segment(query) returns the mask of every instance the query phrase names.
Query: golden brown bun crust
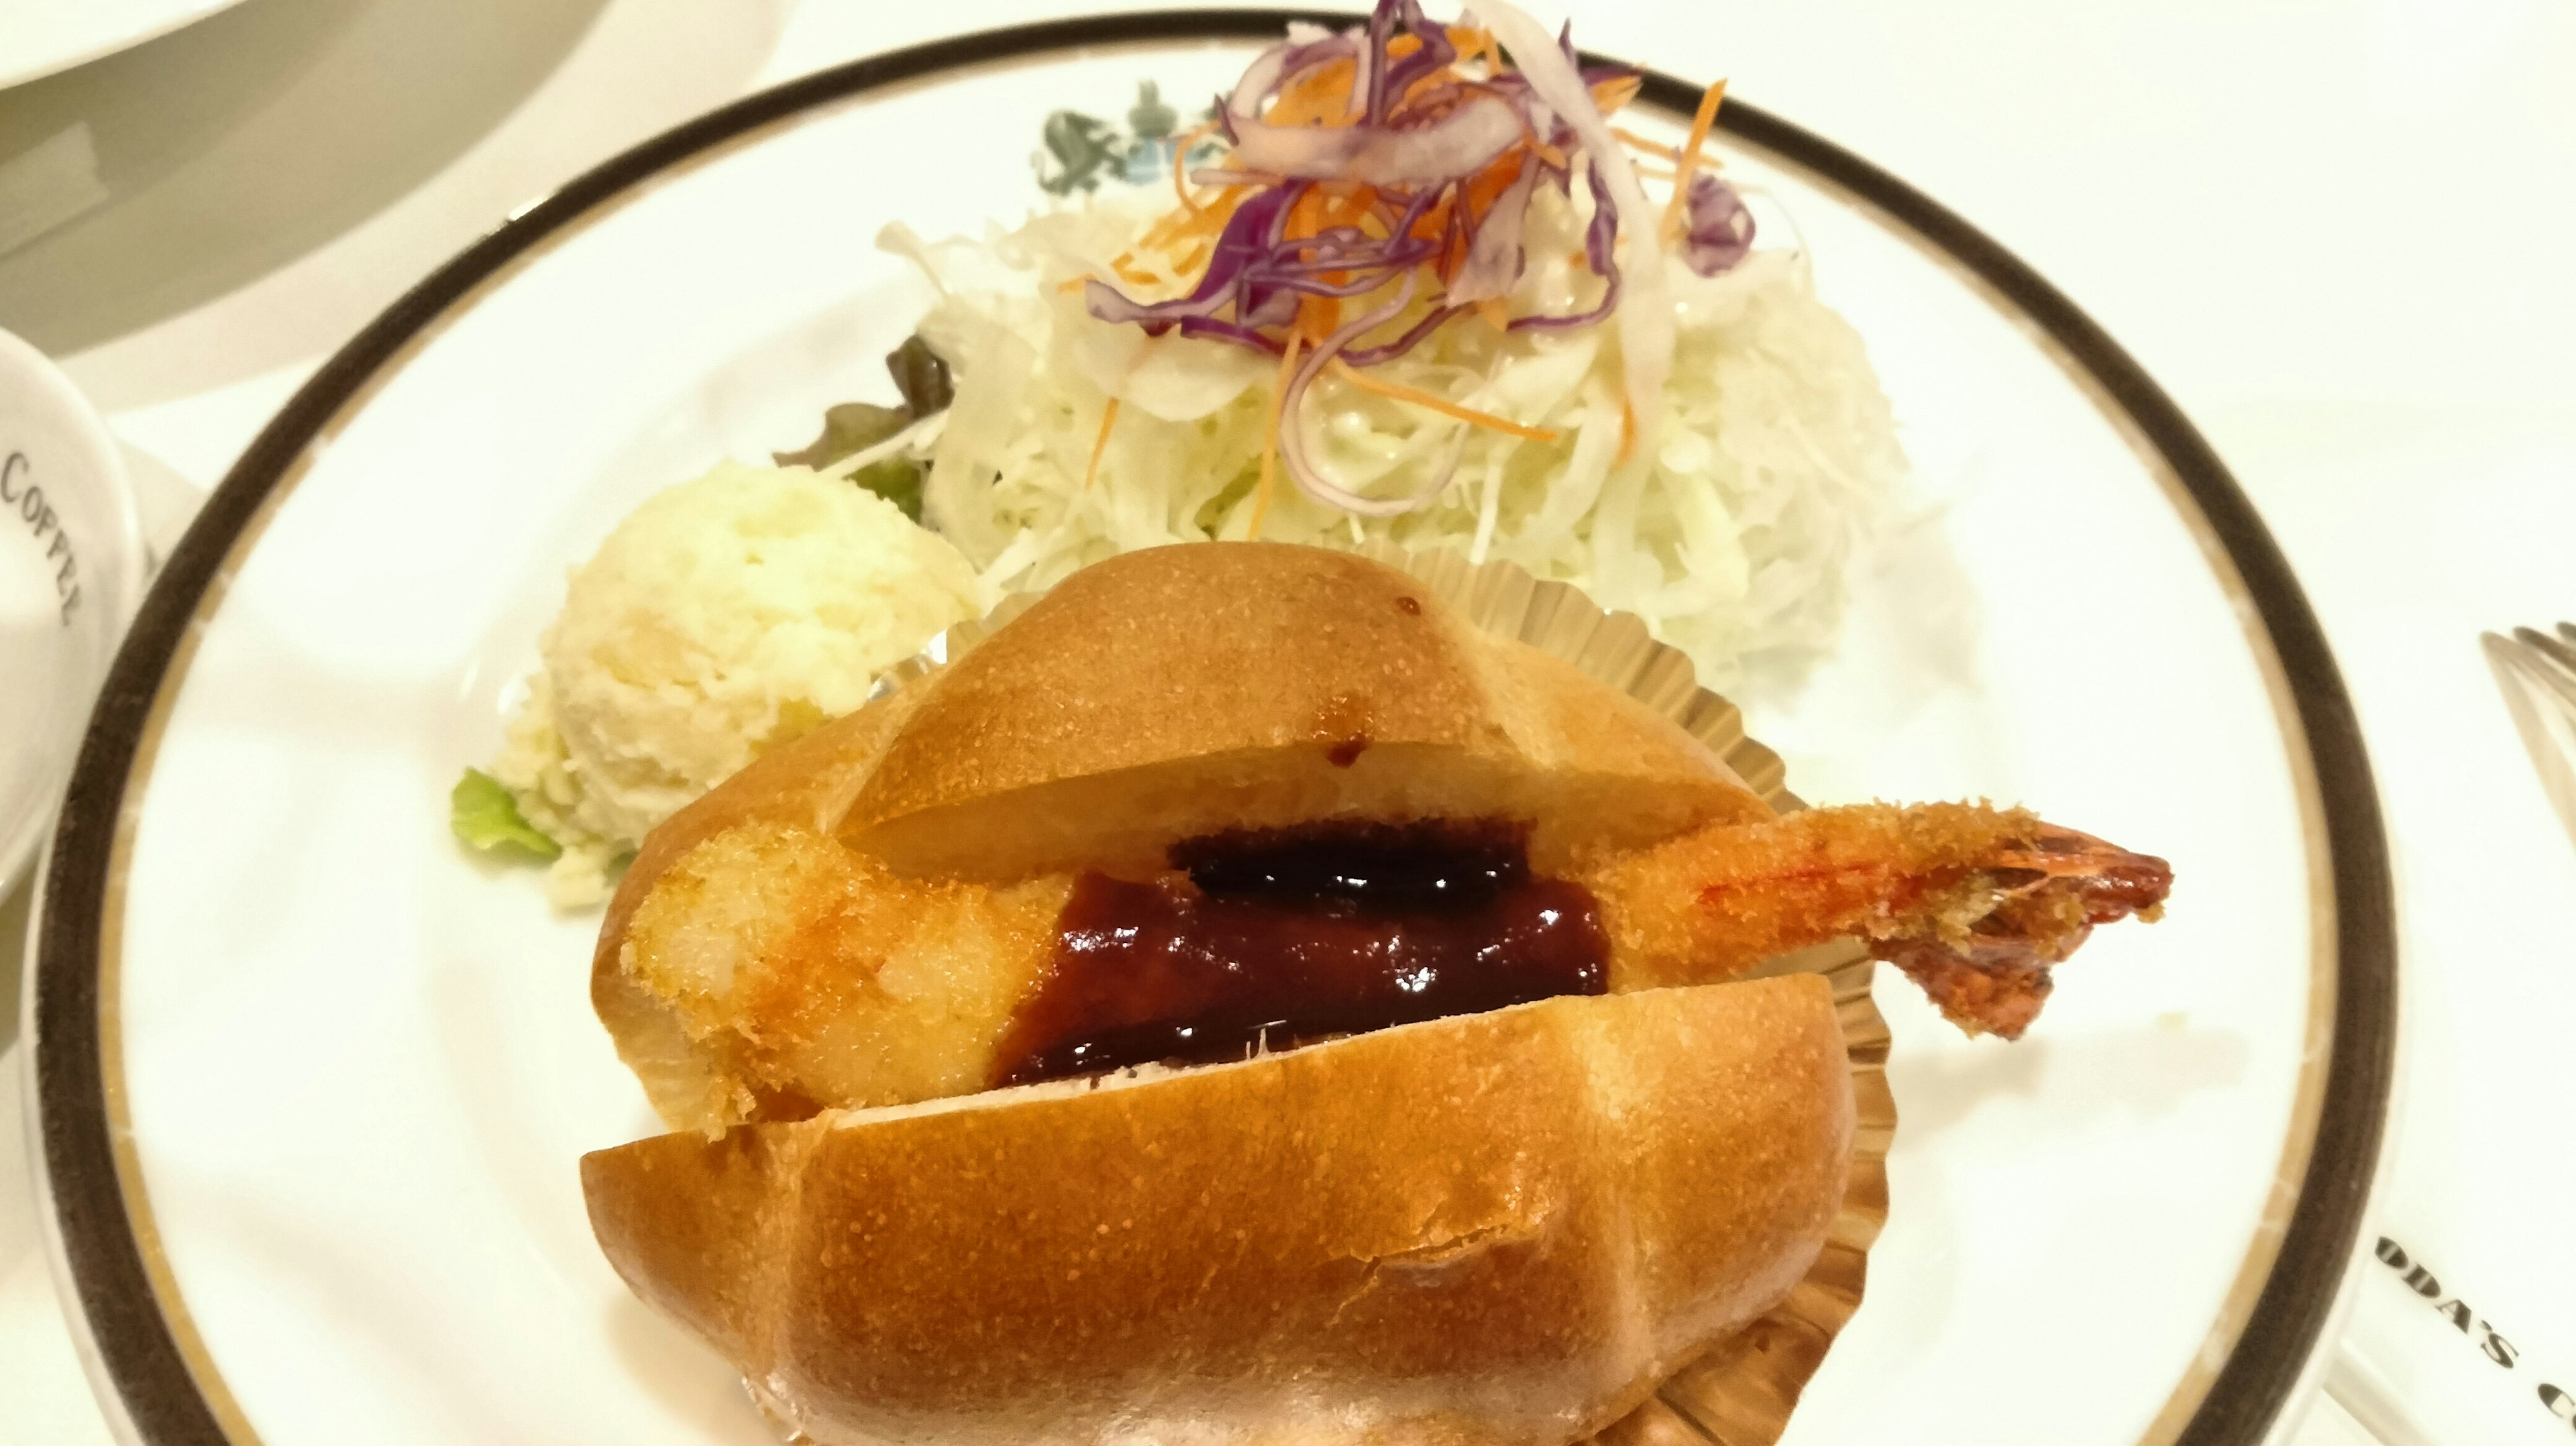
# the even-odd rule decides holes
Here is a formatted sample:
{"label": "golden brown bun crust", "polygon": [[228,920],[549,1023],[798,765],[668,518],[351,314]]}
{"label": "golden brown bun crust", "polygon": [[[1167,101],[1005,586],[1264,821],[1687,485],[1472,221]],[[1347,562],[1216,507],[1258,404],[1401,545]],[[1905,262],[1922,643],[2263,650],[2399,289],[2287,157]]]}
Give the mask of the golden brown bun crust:
{"label": "golden brown bun crust", "polygon": [[647,1140],[585,1157],[582,1173],[596,1234],[635,1291],[719,1345],[768,1405],[818,1442],[1475,1442],[1560,1446],[1633,1408],[1664,1375],[1780,1299],[1814,1259],[1841,1196],[1853,1122],[1848,1069],[1828,986],[1803,977],[1622,996],[1571,998],[1389,1030],[1257,1060],[1090,1088],[1080,1081],[889,1111]]}
{"label": "golden brown bun crust", "polygon": [[1760,818],[1769,812],[1716,758],[1668,719],[1530,647],[1479,633],[1408,575],[1371,561],[1311,546],[1200,542],[1127,553],[1079,571],[938,676],[863,781],[841,825],[843,837],[907,873],[1005,878],[1081,867],[1128,873],[1160,867],[1170,842],[1226,828],[1282,826],[1321,817],[1514,816],[1537,823],[1539,855],[1604,839],[1637,844],[1721,818]]}

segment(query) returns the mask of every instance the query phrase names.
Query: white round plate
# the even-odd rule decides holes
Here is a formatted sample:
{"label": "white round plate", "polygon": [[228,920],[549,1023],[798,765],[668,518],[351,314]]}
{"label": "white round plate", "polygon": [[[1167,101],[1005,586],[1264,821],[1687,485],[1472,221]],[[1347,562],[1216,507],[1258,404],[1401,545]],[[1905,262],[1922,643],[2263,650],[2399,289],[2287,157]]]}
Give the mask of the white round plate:
{"label": "white round plate", "polygon": [[0,7],[0,89],[52,74],[138,45],[232,7],[240,0],[10,0]]}
{"label": "white round plate", "polygon": [[[854,64],[742,102],[611,161],[433,275],[323,370],[243,458],[154,590],[75,781],[45,892],[34,1032],[46,1177],[64,1262],[117,1408],[147,1442],[382,1442],[765,1442],[770,1436],[719,1359],[632,1300],[592,1245],[574,1167],[581,1153],[659,1130],[586,1003],[592,919],[551,915],[530,875],[478,865],[446,833],[447,787],[499,744],[502,705],[576,561],[639,499],[722,458],[802,445],[826,404],[890,393],[878,363],[923,309],[924,285],[869,241],[895,218],[930,236],[1015,219],[1040,201],[1030,159],[1050,110],[1121,114],[1144,78],[1176,97],[1219,91],[1285,16],[1231,12],[1098,17],[945,42]],[[2385,857],[2358,736],[2321,637],[2281,559],[2217,461],[2142,372],[2037,276],[1903,184],[1779,120],[1729,103],[1723,137],[1732,175],[1767,188],[1882,371],[1930,508],[1864,570],[1842,652],[1796,695],[1742,699],[1809,799],[1996,796],[2175,862],[2170,918],[2106,931],[2068,968],[2040,1026],[2020,1045],[1959,1037],[1902,982],[1880,983],[1901,1118],[1865,1303],[1806,1392],[1790,1442],[2069,1446],[2258,1441],[2296,1392],[2357,1234],[2386,1099],[2394,988]],[[1697,88],[1650,76],[1642,122],[1675,132]]]}

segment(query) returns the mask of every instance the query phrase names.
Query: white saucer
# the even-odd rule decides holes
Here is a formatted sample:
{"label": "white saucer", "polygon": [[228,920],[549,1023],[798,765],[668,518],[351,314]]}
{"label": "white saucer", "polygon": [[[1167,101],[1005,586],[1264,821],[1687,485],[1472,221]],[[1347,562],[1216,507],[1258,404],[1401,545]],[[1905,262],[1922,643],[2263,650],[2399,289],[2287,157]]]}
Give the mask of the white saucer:
{"label": "white saucer", "polygon": [[138,45],[235,5],[239,0],[12,0],[0,9],[0,89],[39,78]]}
{"label": "white saucer", "polygon": [[0,889],[16,877],[44,831],[97,689],[140,596],[148,567],[133,498],[119,454],[103,424],[68,379],[39,352],[8,332],[0,332]]}

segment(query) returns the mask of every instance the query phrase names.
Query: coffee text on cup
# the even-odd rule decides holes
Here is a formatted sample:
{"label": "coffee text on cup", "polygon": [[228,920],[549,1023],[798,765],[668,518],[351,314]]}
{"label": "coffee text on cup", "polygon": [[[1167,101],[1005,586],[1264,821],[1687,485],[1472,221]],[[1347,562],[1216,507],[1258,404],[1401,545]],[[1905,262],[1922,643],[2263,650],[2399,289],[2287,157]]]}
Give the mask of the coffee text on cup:
{"label": "coffee text on cup", "polygon": [[16,516],[37,543],[44,547],[44,561],[55,566],[55,583],[62,625],[68,627],[81,598],[75,549],[40,484],[33,479],[34,466],[24,451],[13,451],[0,461],[0,510]]}

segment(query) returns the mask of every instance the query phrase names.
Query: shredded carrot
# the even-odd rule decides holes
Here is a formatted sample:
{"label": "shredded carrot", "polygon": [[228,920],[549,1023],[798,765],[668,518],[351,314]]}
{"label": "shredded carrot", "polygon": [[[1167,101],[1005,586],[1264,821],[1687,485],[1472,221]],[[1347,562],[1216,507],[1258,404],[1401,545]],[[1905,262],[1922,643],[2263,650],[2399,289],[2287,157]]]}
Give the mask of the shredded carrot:
{"label": "shredded carrot", "polygon": [[1123,253],[1112,261],[1111,268],[1115,274],[1132,285],[1149,286],[1159,280],[1156,276],[1135,266],[1133,252]]}
{"label": "shredded carrot", "polygon": [[1290,209],[1286,223],[1281,233],[1283,239],[1294,240],[1315,236],[1324,226],[1325,207],[1328,197],[1320,187],[1313,187],[1300,194]]}
{"label": "shredded carrot", "polygon": [[1697,108],[1691,130],[1677,161],[1677,174],[1662,226],[1662,234],[1669,238],[1680,233],[1686,212],[1690,185],[1728,83],[1722,78],[1705,91]]}
{"label": "shredded carrot", "polygon": [[1448,226],[1451,202],[1449,197],[1445,195],[1416,219],[1409,234],[1415,239],[1434,240],[1441,236]]}
{"label": "shredded carrot", "polygon": [[1447,30],[1447,36],[1462,62],[1471,62],[1482,56],[1495,73],[1503,68],[1502,56],[1490,31],[1478,27],[1450,26]]}
{"label": "shredded carrot", "polygon": [[1553,430],[1528,426],[1456,403],[1434,394],[1368,375],[1341,362],[1337,357],[1331,367],[1341,379],[1364,390],[1430,409],[1471,424],[1530,440],[1552,442],[1560,439],[1561,434]]}
{"label": "shredded carrot", "polygon": [[1294,331],[1313,343],[1320,344],[1337,330],[1340,324],[1341,298],[1310,295],[1302,298]]}
{"label": "shredded carrot", "polygon": [[1521,153],[1507,151],[1470,180],[1464,189],[1470,217],[1480,222],[1499,198],[1518,180],[1526,162]]}
{"label": "shredded carrot", "polygon": [[[1525,114],[1520,114],[1520,121],[1523,146],[1553,166],[1563,170],[1567,164],[1566,157],[1561,150],[1541,140]],[[1489,88],[1471,83],[1466,88],[1487,94],[1494,94]],[[1519,115],[1519,107],[1515,106],[1515,113]]]}
{"label": "shredded carrot", "polygon": [[1212,204],[1198,215],[1190,218],[1178,227],[1167,243],[1213,235],[1221,231],[1226,220],[1230,219],[1234,208],[1229,197]]}
{"label": "shredded carrot", "polygon": [[1500,298],[1485,298],[1476,303],[1478,314],[1499,333],[1508,330],[1510,320],[1509,309]]}
{"label": "shredded carrot", "polygon": [[1283,418],[1282,403],[1294,374],[1303,336],[1292,330],[1283,353],[1274,386],[1272,403],[1266,423],[1253,511],[1247,530],[1247,539],[1258,540],[1272,496],[1279,439]]}
{"label": "shredded carrot", "polygon": [[1213,234],[1220,230],[1233,213],[1242,193],[1250,188],[1228,186],[1194,213],[1176,206],[1146,232],[1140,246],[1168,250],[1173,246],[1196,236]]}
{"label": "shredded carrot", "polygon": [[1662,144],[1620,127],[1611,127],[1612,135],[1634,148],[1662,158],[1667,161],[1677,161],[1680,154],[1678,148]]}
{"label": "shredded carrot", "polygon": [[1170,233],[1183,223],[1192,219],[1195,214],[1176,207],[1167,213],[1146,230],[1139,242],[1140,246],[1161,248],[1167,245]]}
{"label": "shredded carrot", "polygon": [[1625,465],[1633,452],[1636,438],[1636,420],[1631,402],[1623,396],[1622,401],[1621,434],[1619,447],[1614,460],[1614,465]]}
{"label": "shredded carrot", "polygon": [[1083,290],[1090,283],[1098,278],[1091,274],[1087,273],[1069,278],[1058,286],[1059,294],[1072,294]]}
{"label": "shredded carrot", "polygon": [[1335,59],[1282,89],[1264,119],[1274,125],[1346,124],[1352,117],[1356,63],[1349,59]]}
{"label": "shredded carrot", "polygon": [[1113,395],[1106,402],[1099,432],[1086,469],[1084,489],[1087,493],[1096,482],[1101,462],[1115,422],[1119,414],[1121,399]]}
{"label": "shredded carrot", "polygon": [[1597,108],[1606,116],[1626,106],[1641,91],[1642,77],[1628,76],[1603,81],[1591,87],[1590,92]]}
{"label": "shredded carrot", "polygon": [[1160,219],[1144,233],[1139,243],[1142,247],[1162,247],[1168,244],[1173,235],[1183,227],[1204,220],[1206,207],[1194,211],[1184,207],[1176,206],[1164,213]]}
{"label": "shredded carrot", "polygon": [[1139,245],[1171,254],[1201,236],[1217,233],[1230,217],[1234,208],[1229,200],[1221,197],[1194,216],[1175,207],[1163,221],[1148,230]]}
{"label": "shredded carrot", "polygon": [[1205,209],[1190,193],[1186,180],[1186,159],[1193,146],[1215,130],[1217,123],[1212,120],[1192,129],[1176,141],[1173,152],[1172,175],[1173,188],[1182,208],[1194,215]]}
{"label": "shredded carrot", "polygon": [[1184,276],[1197,272],[1212,256],[1212,243],[1203,240],[1196,244],[1176,265],[1176,270]]}

